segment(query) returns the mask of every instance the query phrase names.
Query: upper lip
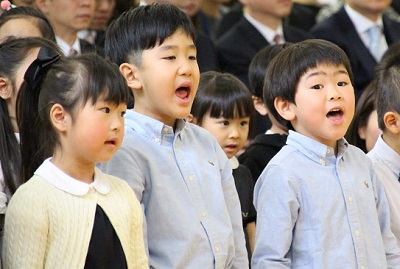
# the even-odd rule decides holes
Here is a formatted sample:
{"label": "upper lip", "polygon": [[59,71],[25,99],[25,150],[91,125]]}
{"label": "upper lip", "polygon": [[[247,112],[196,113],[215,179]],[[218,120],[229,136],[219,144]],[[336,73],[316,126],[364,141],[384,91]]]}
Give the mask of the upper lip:
{"label": "upper lip", "polygon": [[342,106],[336,106],[328,110],[328,114],[330,112],[339,111],[344,112],[344,110]]}

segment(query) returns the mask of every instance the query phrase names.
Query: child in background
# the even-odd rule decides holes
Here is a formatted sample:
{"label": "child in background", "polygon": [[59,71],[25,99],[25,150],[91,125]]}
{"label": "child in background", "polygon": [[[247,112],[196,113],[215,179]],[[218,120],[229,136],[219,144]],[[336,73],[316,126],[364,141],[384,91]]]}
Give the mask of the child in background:
{"label": "child in background", "polygon": [[[41,47],[37,58],[29,67],[25,74],[25,81],[18,96],[17,113],[21,139],[22,171],[22,180],[28,182],[20,186],[10,201],[6,216],[3,257],[4,268],[148,268],[142,233],[142,210],[133,192],[127,183],[117,178],[103,173],[94,166],[96,162],[107,161],[118,149],[123,139],[124,123],[124,115],[129,92],[123,79],[116,66],[95,55],[90,55],[67,59],[62,59],[57,52],[48,47]],[[38,161],[43,163],[37,168]]]}
{"label": "child in background", "polygon": [[391,228],[397,239],[398,246],[400,247],[400,186],[399,182],[400,174],[400,54],[398,50],[397,53],[393,53],[383,58],[377,69],[375,93],[376,104],[378,116],[378,122],[379,128],[384,132],[379,137],[373,149],[367,155],[373,162],[377,173],[386,191],[386,193],[389,203],[391,216]]}
{"label": "child in background", "polygon": [[311,39],[290,46],[277,55],[267,68],[264,90],[264,100],[270,112],[282,124],[287,124],[289,131],[287,143],[268,164],[255,185],[254,202],[257,213],[257,229],[255,250],[252,257],[252,269],[270,268],[400,268],[400,250],[390,227],[390,213],[384,189],[377,177],[372,163],[362,151],[346,142],[343,137],[354,115],[355,100],[350,63],[345,53],[337,46],[327,41]]}
{"label": "child in background", "polygon": [[267,108],[263,101],[263,89],[266,70],[272,59],[280,52],[293,43],[288,42],[284,44],[270,45],[258,52],[251,62],[249,68],[249,80],[254,106],[258,113],[256,119],[256,125],[261,126],[263,121],[268,120],[271,122],[271,126],[268,130],[264,131],[256,136],[249,147],[238,157],[239,162],[248,167],[251,172],[254,183],[255,183],[263,170],[276,153],[286,144],[287,134],[288,131],[286,127],[281,124],[269,113]]}
{"label": "child in background", "polygon": [[57,44],[42,38],[10,38],[0,45],[0,132],[2,135],[0,142],[0,233],[0,251],[3,232],[4,219],[7,207],[7,203],[20,184],[19,176],[21,160],[19,141],[19,132],[16,114],[16,102],[18,93],[23,80],[24,74],[28,67],[37,57],[40,46],[48,46],[58,51]]}
{"label": "child in background", "polygon": [[0,15],[0,42],[4,41],[8,36],[25,37],[33,36],[43,37],[52,41],[56,43],[55,35],[52,26],[48,20],[42,12],[34,8],[25,6],[20,7],[12,8],[6,11]]}
{"label": "child in background", "polygon": [[240,203],[233,179],[231,166],[225,154],[213,136],[202,128],[188,123],[184,120],[189,114],[198,86],[200,74],[196,58],[196,48],[194,42],[194,28],[188,16],[175,6],[167,4],[152,4],[132,9],[122,15],[109,26],[106,38],[106,55],[117,64],[133,93],[135,101],[134,110],[127,110],[124,142],[120,149],[109,162],[100,164],[101,170],[124,179],[130,184],[144,208],[146,233],[145,238],[148,248],[150,267],[166,269],[231,268],[245,269],[249,267],[242,224]]}
{"label": "child in background", "polygon": [[235,183],[241,205],[242,213],[243,227],[245,232],[248,254],[250,259],[254,249],[255,235],[255,227],[256,213],[252,202],[253,198],[254,184],[252,180],[251,174],[248,168],[240,164],[235,156],[244,146],[248,136],[250,127],[254,122],[255,112],[250,92],[246,86],[238,79],[230,74],[224,74],[213,71],[209,71],[201,74],[199,86],[188,120],[202,127],[210,132],[215,137],[229,159],[232,166]]}
{"label": "child in background", "polygon": [[375,107],[376,84],[376,80],[373,80],[366,88],[361,95],[356,105],[354,117],[351,123],[345,136],[346,140],[351,144],[359,148],[367,153],[373,148],[378,138],[382,132],[378,125],[377,115],[377,111]]}

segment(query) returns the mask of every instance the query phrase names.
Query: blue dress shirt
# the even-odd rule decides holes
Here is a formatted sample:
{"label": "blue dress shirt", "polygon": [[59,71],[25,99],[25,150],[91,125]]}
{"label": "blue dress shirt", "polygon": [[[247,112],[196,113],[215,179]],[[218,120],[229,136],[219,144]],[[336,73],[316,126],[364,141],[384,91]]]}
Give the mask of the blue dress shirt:
{"label": "blue dress shirt", "polygon": [[270,162],[260,176],[255,186],[254,201],[257,212],[257,228],[255,252],[253,254],[252,269],[271,268],[318,268],[331,269],[344,268],[348,269],[357,268],[361,269],[400,268],[400,252],[395,238],[390,228],[390,212],[383,187],[376,177],[372,163],[362,151],[350,145],[344,139],[338,140],[338,153],[335,157],[334,149],[298,133],[290,131],[286,145]]}
{"label": "blue dress shirt", "polygon": [[187,123],[183,120],[177,120],[175,130],[159,121],[129,109],[125,117],[125,134],[122,146],[110,161],[99,166],[102,170],[125,180],[130,184],[144,208],[145,222],[144,232],[149,254],[149,265],[157,269],[180,269],[235,268],[239,269],[248,268],[248,261],[242,224],[240,204],[232,175],[232,171],[229,161],[214,137],[205,130],[195,125]]}

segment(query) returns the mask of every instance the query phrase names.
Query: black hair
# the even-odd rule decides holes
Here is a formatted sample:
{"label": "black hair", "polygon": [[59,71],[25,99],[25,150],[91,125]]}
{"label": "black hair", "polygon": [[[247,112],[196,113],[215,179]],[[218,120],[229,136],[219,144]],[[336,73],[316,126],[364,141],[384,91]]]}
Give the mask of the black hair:
{"label": "black hair", "polygon": [[[20,184],[19,175],[21,159],[19,142],[15,136],[15,132],[10,119],[7,103],[4,99],[0,98],[0,135],[2,139],[0,139],[0,157],[1,167],[4,178],[4,183],[12,195]],[[43,46],[47,46],[57,50],[58,46],[54,43],[46,39],[37,37],[27,38],[17,38],[11,37],[6,39],[4,43],[0,44],[0,76],[8,78],[10,80],[12,91],[16,92],[20,89],[16,89],[16,73],[18,69],[32,49],[39,48]]]}
{"label": "black hair", "polygon": [[250,117],[249,135],[251,133],[255,117],[255,111],[251,93],[245,84],[236,77],[228,73],[222,73],[214,71],[209,71],[201,73],[199,86],[190,112],[200,126],[204,117],[208,112],[211,118],[218,118],[223,117],[227,119],[231,119],[237,117]]}
{"label": "black hair", "polygon": [[[128,102],[129,90],[124,79],[117,66],[109,61],[95,54],[85,54],[75,57],[63,57],[51,64],[46,70],[35,72],[29,72],[31,67],[35,67],[35,61],[28,70],[26,74],[34,75],[34,73],[43,72],[41,76],[38,84],[30,83],[27,82],[21,89],[17,109],[21,139],[21,152],[22,158],[21,177],[24,183],[29,179],[40,164],[47,158],[52,156],[57,146],[59,146],[59,138],[58,133],[54,128],[50,119],[50,110],[54,104],[60,104],[66,111],[72,115],[73,121],[79,112],[88,101],[94,104],[99,100],[109,102],[117,105]],[[33,128],[33,126],[38,126],[39,132]]]}
{"label": "black hair", "polygon": [[140,67],[142,51],[153,48],[158,45],[162,44],[164,40],[172,35],[179,29],[180,29],[194,40],[195,38],[195,31],[192,23],[189,17],[177,7],[169,4],[160,4],[155,3],[138,7],[125,12],[110,24],[106,34],[105,47],[105,52],[106,56],[118,65],[125,63],[133,63]]}
{"label": "black hair", "polygon": [[378,65],[376,69],[377,70],[376,77],[377,81],[376,90],[376,101],[375,105],[377,109],[378,119],[378,125],[381,130],[385,130],[386,128],[384,121],[384,117],[385,113],[390,111],[400,113],[400,51],[396,50],[390,49],[390,53],[385,54],[381,61]]}
{"label": "black hair", "polygon": [[353,84],[353,76],[350,63],[348,58],[344,51],[336,45],[329,41],[318,39],[307,39],[307,40],[292,44],[285,49],[273,58],[267,69],[265,78],[263,91],[264,101],[271,114],[276,118],[278,122],[285,126],[290,130],[293,130],[293,126],[278,113],[274,105],[274,100],[278,97],[295,104],[295,95],[300,78],[309,70],[316,67],[321,64],[338,65],[344,65],[349,75],[351,81]]}
{"label": "black hair", "polygon": [[249,66],[249,70],[248,72],[250,89],[253,95],[254,96],[263,99],[263,90],[264,80],[266,72],[268,65],[275,56],[280,52],[287,47],[293,43],[287,42],[283,44],[269,45],[260,50],[253,58]]}
{"label": "black hair", "polygon": [[358,147],[366,153],[368,152],[366,146],[366,141],[360,138],[359,133],[359,129],[368,125],[368,121],[371,114],[375,109],[376,88],[377,82],[374,78],[364,90],[361,95],[357,102],[353,119],[346,133],[345,137],[348,142],[353,145]]}
{"label": "black hair", "polygon": [[36,24],[42,34],[42,37],[46,38],[56,43],[55,35],[54,31],[49,21],[43,13],[39,10],[35,8],[27,6],[18,6],[20,7],[12,8],[7,11],[3,12],[0,16],[0,27],[10,20],[21,18],[25,18],[31,21]]}

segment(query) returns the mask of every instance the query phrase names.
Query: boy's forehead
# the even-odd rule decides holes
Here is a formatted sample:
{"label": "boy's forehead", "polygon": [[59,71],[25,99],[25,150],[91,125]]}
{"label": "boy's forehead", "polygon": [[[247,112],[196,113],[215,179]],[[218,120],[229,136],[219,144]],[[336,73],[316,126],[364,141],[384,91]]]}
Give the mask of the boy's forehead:
{"label": "boy's forehead", "polygon": [[165,38],[162,42],[158,42],[157,46],[161,47],[170,46],[176,46],[185,45],[194,46],[194,42],[193,38],[189,34],[185,32],[181,29],[177,29],[173,34]]}
{"label": "boy's forehead", "polygon": [[305,72],[305,74],[322,69],[329,69],[333,71],[334,70],[340,71],[344,71],[347,73],[349,72],[344,64],[331,63],[327,62],[320,62],[322,63],[318,63],[316,66],[308,68]]}

